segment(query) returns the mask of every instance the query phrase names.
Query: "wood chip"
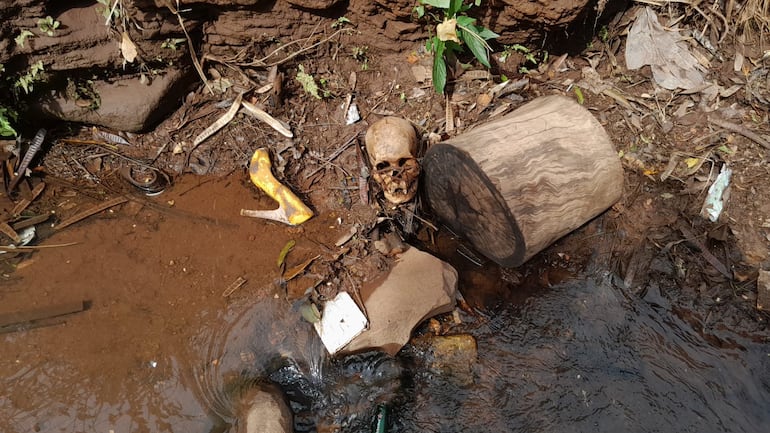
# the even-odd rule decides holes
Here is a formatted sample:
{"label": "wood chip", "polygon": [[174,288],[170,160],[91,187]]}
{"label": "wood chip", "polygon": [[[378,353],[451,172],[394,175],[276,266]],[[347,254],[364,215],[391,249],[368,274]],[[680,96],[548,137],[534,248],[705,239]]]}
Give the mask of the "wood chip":
{"label": "wood chip", "polygon": [[304,272],[305,270],[312,262],[320,257],[320,254],[310,258],[300,264],[289,269],[284,273],[284,281],[288,281],[296,277],[300,274]]}

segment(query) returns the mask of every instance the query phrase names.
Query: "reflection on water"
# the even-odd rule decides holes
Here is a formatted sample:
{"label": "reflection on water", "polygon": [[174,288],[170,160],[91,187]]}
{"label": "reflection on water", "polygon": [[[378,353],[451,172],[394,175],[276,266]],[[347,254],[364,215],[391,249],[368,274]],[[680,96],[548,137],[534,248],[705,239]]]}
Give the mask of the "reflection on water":
{"label": "reflection on water", "polygon": [[223,432],[234,419],[233,398],[253,381],[270,380],[281,385],[291,401],[297,431],[369,431],[378,404],[389,403],[390,432],[473,432],[486,431],[555,432],[685,432],[761,432],[770,422],[770,346],[730,334],[718,336],[731,344],[715,348],[696,330],[673,313],[665,298],[651,286],[643,297],[628,294],[602,279],[566,282],[549,289],[533,290],[522,302],[504,302],[482,308],[478,318],[467,316],[456,331],[471,333],[478,341],[478,360],[471,383],[451,379],[421,366],[419,351],[408,349],[396,358],[371,353],[335,360],[325,359],[323,348],[311,328],[282,299],[251,306],[232,306],[218,328],[206,327],[186,344],[187,350],[152,365],[137,366],[137,374],[122,379],[111,393],[106,392],[100,377],[90,377],[59,364],[17,365],[3,381],[3,392],[0,396],[0,432]]}
{"label": "reflection on water", "polygon": [[485,313],[485,319],[472,327],[478,342],[479,361],[476,384],[464,388],[418,373],[412,390],[413,400],[400,412],[399,431],[454,432],[490,431],[553,432],[616,432],[620,431],[705,432],[764,432],[770,422],[770,346],[743,341],[737,349],[717,349],[706,344],[699,334],[660,303],[632,297],[604,282],[582,281],[566,283],[530,297],[524,305],[497,306]]}

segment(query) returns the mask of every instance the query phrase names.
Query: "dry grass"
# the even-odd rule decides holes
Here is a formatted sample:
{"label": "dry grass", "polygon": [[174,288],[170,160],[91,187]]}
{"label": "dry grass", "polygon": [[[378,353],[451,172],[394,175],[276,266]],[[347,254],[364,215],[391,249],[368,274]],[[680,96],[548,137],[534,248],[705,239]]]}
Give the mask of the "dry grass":
{"label": "dry grass", "polygon": [[[770,15],[767,14],[770,12],[770,0],[746,0],[744,6],[737,11],[736,23],[738,29],[743,29],[743,34],[747,36],[749,40],[755,36],[759,36],[759,40],[764,42],[764,36],[770,29]],[[735,1],[730,0],[727,7],[729,12],[734,7]]]}

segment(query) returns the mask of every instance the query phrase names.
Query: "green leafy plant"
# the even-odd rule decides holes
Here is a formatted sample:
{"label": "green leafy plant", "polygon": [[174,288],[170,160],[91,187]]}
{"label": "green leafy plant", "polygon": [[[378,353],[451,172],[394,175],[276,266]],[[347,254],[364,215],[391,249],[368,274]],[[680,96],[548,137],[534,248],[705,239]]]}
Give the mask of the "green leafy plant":
{"label": "green leafy plant", "polygon": [[110,25],[113,18],[121,18],[122,6],[121,0],[114,0],[114,4],[112,0],[96,0],[102,7],[97,9],[105,19],[105,25]]}
{"label": "green leafy plant", "polygon": [[168,38],[161,44],[161,48],[165,49],[169,49],[173,51],[176,51],[180,45],[181,44],[185,42],[186,42],[186,38]]}
{"label": "green leafy plant", "polygon": [[333,23],[331,25],[332,28],[336,29],[344,27],[347,24],[352,24],[351,20],[344,16],[337,18],[337,20]]}
{"label": "green leafy plant", "polygon": [[600,28],[598,35],[601,41],[605,43],[609,41],[610,37],[609,28],[605,25]]}
{"label": "green leafy plant", "polygon": [[364,71],[368,70],[369,67],[368,62],[368,46],[354,46],[351,51],[352,57],[357,61],[361,63],[361,70]]}
{"label": "green leafy plant", "polygon": [[503,51],[499,57],[499,61],[504,64],[513,53],[520,53],[524,58],[525,64],[519,68],[519,72],[525,74],[529,72],[527,64],[536,68],[541,64],[545,64],[548,60],[548,51],[542,51],[537,53],[522,45],[518,44],[514,44],[512,45],[505,45]]}
{"label": "green leafy plant", "polygon": [[38,29],[43,33],[44,33],[50,37],[54,36],[56,29],[58,29],[60,25],[59,21],[54,19],[50,16],[47,16],[38,20]]}
{"label": "green leafy plant", "polygon": [[299,64],[298,67],[298,71],[296,76],[296,80],[302,85],[305,92],[309,94],[318,99],[323,99],[319,92],[319,88],[313,76],[305,72],[303,65]]}
{"label": "green leafy plant", "polygon": [[[434,89],[443,95],[447,80],[447,56],[453,56],[464,51],[464,47],[468,48],[475,58],[483,65],[488,68],[490,67],[489,54],[492,50],[487,41],[498,37],[499,35],[484,27],[476,25],[476,19],[465,14],[473,6],[469,4],[465,5],[464,0],[420,0],[420,5],[414,8],[418,19],[428,15],[438,22],[435,35],[431,36],[426,43],[426,49],[434,55],[432,74]],[[440,17],[426,9],[426,5],[441,11]],[[474,0],[473,5],[477,6],[481,5],[481,0]]]}
{"label": "green leafy plant", "polygon": [[22,30],[20,34],[16,37],[14,39],[16,45],[20,47],[24,47],[27,38],[30,37],[34,37],[35,35],[31,31],[27,30]]}
{"label": "green leafy plant", "polygon": [[14,85],[17,87],[21,87],[27,95],[33,90],[33,83],[41,81],[43,73],[45,69],[42,60],[39,61],[31,65],[27,73],[18,78]]}
{"label": "green leafy plant", "polygon": [[0,106],[0,136],[7,137],[15,137],[17,134],[13,128],[11,124],[11,120],[16,120],[16,113],[9,109],[4,107]]}

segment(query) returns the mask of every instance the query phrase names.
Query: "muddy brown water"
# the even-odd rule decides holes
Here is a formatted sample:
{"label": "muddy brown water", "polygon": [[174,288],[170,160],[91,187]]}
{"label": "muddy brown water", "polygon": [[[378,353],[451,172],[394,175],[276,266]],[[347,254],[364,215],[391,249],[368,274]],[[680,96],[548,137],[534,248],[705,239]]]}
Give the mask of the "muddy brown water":
{"label": "muddy brown water", "polygon": [[[650,282],[643,295],[627,290],[603,266],[591,266],[542,282],[526,280],[514,286],[499,279],[495,270],[456,262],[464,276],[462,289],[476,313],[461,312],[462,324],[451,327],[451,333],[468,332],[478,340],[478,357],[468,381],[427,368],[424,351],[409,345],[395,359],[372,353],[329,361],[309,324],[302,322],[295,306],[285,301],[273,285],[275,257],[289,238],[305,239],[296,248],[331,244],[345,229],[334,224],[345,215],[320,216],[300,230],[229,216],[254,198],[247,184],[231,178],[183,185],[156,200],[175,210],[170,213],[147,208],[135,214],[105,214],[49,238],[52,243],[81,242],[72,249],[42,250],[0,288],[4,309],[44,305],[74,297],[91,301],[89,310],[69,318],[66,324],[0,335],[2,386],[0,397],[0,432],[226,432],[234,420],[234,404],[239,390],[258,380],[278,382],[290,397],[297,431],[370,431],[379,404],[387,404],[391,432],[474,432],[485,431],[560,432],[762,432],[770,422],[770,345],[749,335],[715,330],[707,340],[667,298],[665,283]],[[231,298],[222,298],[222,290],[238,275],[250,281]]]}

